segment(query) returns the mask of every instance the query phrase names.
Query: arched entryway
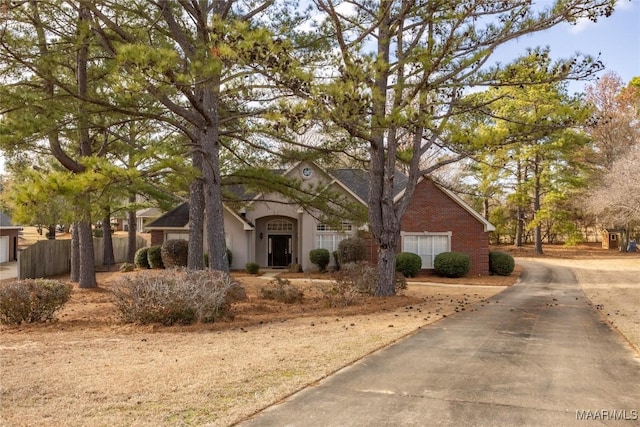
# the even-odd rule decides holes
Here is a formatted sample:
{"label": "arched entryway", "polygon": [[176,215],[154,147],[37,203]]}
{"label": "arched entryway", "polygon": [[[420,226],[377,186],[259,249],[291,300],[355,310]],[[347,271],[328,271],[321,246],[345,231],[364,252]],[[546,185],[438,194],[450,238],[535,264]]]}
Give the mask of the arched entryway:
{"label": "arched entryway", "polygon": [[287,267],[294,262],[294,257],[297,234],[297,219],[286,217],[266,217],[260,219],[257,223],[258,232],[257,249],[257,258],[262,260],[264,266],[274,268],[283,268]]}

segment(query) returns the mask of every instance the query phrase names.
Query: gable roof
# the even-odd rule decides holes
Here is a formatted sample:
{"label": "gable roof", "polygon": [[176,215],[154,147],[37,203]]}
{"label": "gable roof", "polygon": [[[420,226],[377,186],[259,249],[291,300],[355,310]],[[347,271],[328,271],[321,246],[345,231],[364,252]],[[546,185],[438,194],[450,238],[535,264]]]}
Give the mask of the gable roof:
{"label": "gable roof", "polygon": [[185,228],[189,221],[189,203],[184,202],[165,214],[148,223],[145,227],[145,229],[163,228]]}
{"label": "gable roof", "polygon": [[[184,202],[175,208],[147,224],[144,228],[148,230],[161,229],[182,229],[186,228],[189,222],[189,202]],[[225,206],[224,207],[226,210],[243,224],[245,230],[252,230],[254,226],[252,223],[242,216]]]}
{"label": "gable roof", "polygon": [[[368,171],[361,169],[329,169],[328,173],[334,177],[366,203],[369,196],[369,180]],[[393,193],[394,197],[405,189],[407,182],[407,177],[401,172],[396,169],[394,179],[394,186]]]}
{"label": "gable roof", "polygon": [[[423,176],[418,179],[418,184],[426,179],[431,181],[437,188],[450,198],[457,204],[465,210],[472,216],[481,223],[484,227],[484,232],[495,231],[495,226],[474,209],[460,197],[456,194],[450,190],[437,183],[433,178],[427,176]],[[404,193],[404,189],[394,197],[394,202],[397,202],[401,198]]]}
{"label": "gable roof", "polygon": [[0,212],[0,227],[4,228],[5,229],[20,229],[23,227],[13,225],[12,221],[11,221],[10,217],[2,212]]}
{"label": "gable roof", "polygon": [[[367,170],[346,168],[325,170],[316,165],[314,165],[326,173],[361,202],[366,205],[369,193],[369,179]],[[146,225],[144,229],[183,229],[187,227],[189,220],[189,204],[185,202]],[[484,231],[494,231],[495,227],[486,219],[456,194],[439,184],[430,177],[423,176],[419,179],[418,183],[425,179],[431,180],[437,188],[450,198],[484,226]],[[394,180],[394,202],[398,201],[404,194],[408,180],[407,176],[396,170]],[[246,192],[244,187],[238,184],[226,188],[241,199],[248,200],[254,199],[258,194]],[[243,224],[246,231],[255,228],[253,224],[245,218],[225,205],[225,209]],[[289,174],[300,162],[286,171],[281,169],[273,170],[273,174]]]}

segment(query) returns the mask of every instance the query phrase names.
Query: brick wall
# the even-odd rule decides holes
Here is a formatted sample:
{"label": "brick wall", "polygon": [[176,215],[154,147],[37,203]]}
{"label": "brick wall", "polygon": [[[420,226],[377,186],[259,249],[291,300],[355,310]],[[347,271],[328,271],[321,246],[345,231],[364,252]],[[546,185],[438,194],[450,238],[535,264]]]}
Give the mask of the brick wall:
{"label": "brick wall", "polygon": [[150,233],[151,237],[151,241],[150,245],[152,246],[161,245],[164,243],[164,231],[162,230],[152,230]]}
{"label": "brick wall", "polygon": [[424,179],[417,187],[409,207],[402,220],[401,226],[403,231],[412,232],[452,232],[451,243],[451,251],[462,252],[470,256],[471,260],[471,268],[469,274],[489,274],[489,263],[488,259],[489,247],[488,235],[484,230],[484,225],[442,191],[430,179]]}

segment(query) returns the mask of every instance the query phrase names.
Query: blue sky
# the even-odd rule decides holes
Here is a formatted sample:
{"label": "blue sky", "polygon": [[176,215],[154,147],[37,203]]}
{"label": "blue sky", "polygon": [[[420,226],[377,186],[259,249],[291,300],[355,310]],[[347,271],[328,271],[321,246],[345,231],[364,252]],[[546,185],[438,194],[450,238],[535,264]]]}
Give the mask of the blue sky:
{"label": "blue sky", "polygon": [[[525,53],[526,49],[541,46],[550,46],[551,54],[554,58],[568,57],[576,52],[597,56],[600,52],[600,58],[605,65],[607,71],[615,71],[622,79],[626,83],[636,76],[640,76],[640,0],[619,0],[616,10],[610,18],[602,18],[596,23],[587,20],[581,21],[576,25],[562,24],[546,31],[526,36],[512,42],[496,51],[494,60],[505,63]],[[583,91],[586,83],[582,82],[570,83],[569,90],[573,92]],[[550,0],[542,0],[535,2],[540,6],[551,5]],[[3,173],[3,156],[0,152],[0,173]]]}
{"label": "blue sky", "polygon": [[[567,57],[577,52],[597,56],[600,52],[600,58],[605,66],[605,71],[615,71],[622,79],[625,84],[636,76],[640,76],[640,0],[619,0],[613,15],[607,18],[601,18],[595,23],[587,20],[579,21],[576,25],[562,24],[545,31],[522,37],[498,49],[495,54],[497,60],[504,63],[523,54],[528,47],[549,46],[552,58],[562,58]],[[570,83],[570,92],[583,91],[585,83],[581,82]],[[550,5],[551,1],[537,1],[539,6]]]}

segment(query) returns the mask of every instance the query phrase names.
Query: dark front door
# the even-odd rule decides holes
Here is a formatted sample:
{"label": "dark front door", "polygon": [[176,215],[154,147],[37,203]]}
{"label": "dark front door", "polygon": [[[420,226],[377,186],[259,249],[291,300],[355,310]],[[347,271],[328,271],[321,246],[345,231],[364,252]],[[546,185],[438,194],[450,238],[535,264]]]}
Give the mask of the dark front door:
{"label": "dark front door", "polygon": [[268,235],[269,252],[268,257],[269,267],[287,267],[291,262],[291,243],[292,235]]}

